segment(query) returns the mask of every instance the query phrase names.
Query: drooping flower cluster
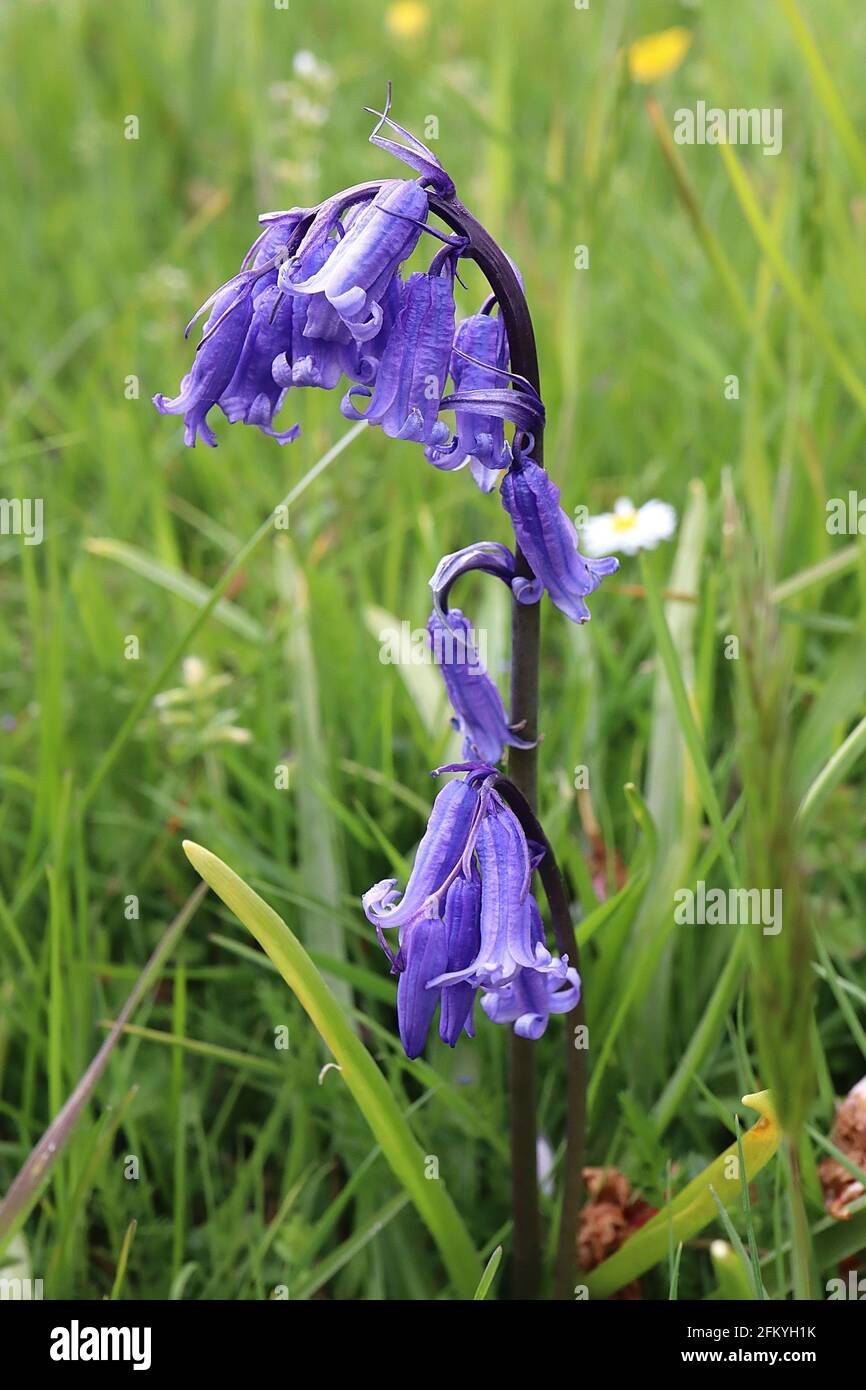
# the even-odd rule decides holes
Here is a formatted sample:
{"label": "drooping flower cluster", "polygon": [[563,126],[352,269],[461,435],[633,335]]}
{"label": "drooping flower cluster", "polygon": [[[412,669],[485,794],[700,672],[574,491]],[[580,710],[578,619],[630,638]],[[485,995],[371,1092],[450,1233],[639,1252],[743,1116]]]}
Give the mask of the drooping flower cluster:
{"label": "drooping flower cluster", "polygon": [[[428,187],[445,196],[454,192],[453,183],[428,149],[397,125],[408,146],[378,135],[386,114],[370,139],[419,170],[418,179],[391,179],[372,189],[345,190],[313,209],[299,208],[260,216],[264,227],[235,276],[206,301],[186,330],[205,312],[209,313],[192,367],[174,399],[158,393],[153,400],[160,413],[184,416],[185,442],[193,447],[198,436],[211,448],[218,442],[207,416],[217,406],[229,421],[254,425],[284,445],[297,437],[300,427],[275,428],[274,422],[292,388],[313,387],[331,390],[348,377],[341,408],[345,417],[380,426],[388,436],[422,443],[429,461],[447,471],[469,464],[481,489],[489,492],[512,457],[503,432],[506,417],[517,421],[526,392],[513,392],[513,407],[506,399],[508,346],[501,318],[491,312],[474,315],[455,326],[454,280],[465,238],[446,235],[429,224]],[[416,271],[403,280],[402,268],[425,232],[445,243],[424,272]],[[453,436],[441,415],[444,408],[455,412],[456,430]],[[455,392],[445,396],[449,371]]]}
{"label": "drooping flower cluster", "polygon": [[[464,776],[447,782],[437,796],[404,893],[399,894],[394,878],[378,882],[363,896],[363,907],[398,978],[397,1008],[400,1037],[408,1057],[416,1057],[423,1049],[438,1003],[440,1007],[440,1037],[453,1048],[462,1030],[474,1036],[473,1007],[476,992],[482,991],[481,1006],[492,1022],[513,1024],[515,1033],[535,1040],[545,1032],[550,1014],[569,1012],[580,999],[580,980],[566,958],[554,957],[546,947],[541,915],[529,885],[544,850],[528,841],[519,820],[496,789],[497,769],[477,761],[443,767],[436,772],[464,772]],[[386,939],[385,931],[398,929],[396,952]]]}
{"label": "drooping flower cluster", "polygon": [[[519,604],[537,603],[545,592],[572,621],[583,624],[590,616],[585,600],[619,564],[614,558],[586,559],[579,552],[575,525],[560,505],[559,491],[533,457],[533,438],[544,426],[544,407],[535,384],[510,370],[519,330],[507,292],[456,324],[454,289],[461,257],[472,253],[472,232],[449,176],[426,146],[389,118],[386,105],[370,141],[410,165],[418,176],[347,188],[317,206],[262,215],[263,229],[235,274],[194,315],[208,314],[195,360],[176,398],[153,397],[160,412],[183,416],[185,443],[217,444],[207,416],[216,405],[230,422],[250,423],[283,444],[296,438],[299,427],[274,424],[290,391],[305,387],[333,390],[345,379],[341,413],[423,446],[427,461],[447,472],[468,466],[481,492],[490,493],[501,477],[501,501],[514,526],[515,551],[498,542],[478,542],[442,559],[431,581],[434,605],[427,629],[434,661],[441,671],[468,762],[449,768],[466,773],[439,792],[403,896],[388,879],[364,894],[364,907],[397,974],[399,1031],[409,1057],[418,1056],[439,1003],[441,1037],[453,1047],[463,1029],[472,1034],[474,997],[480,989],[484,1013],[529,1038],[543,1034],[550,1014],[571,1010],[581,995],[577,972],[547,950],[541,918],[529,885],[539,855],[495,785],[505,748],[531,749],[521,725],[509,723],[501,695],[483,664],[469,618],[447,602],[454,582],[474,569],[504,581]],[[404,265],[427,234],[441,242],[426,270],[404,275]],[[446,222],[467,232],[447,234],[429,222],[432,201]],[[515,266],[497,250],[508,280],[520,282]],[[399,930],[395,952],[384,935],[391,927]],[[453,433],[441,416],[454,413]],[[387,125],[403,143],[380,133]]]}

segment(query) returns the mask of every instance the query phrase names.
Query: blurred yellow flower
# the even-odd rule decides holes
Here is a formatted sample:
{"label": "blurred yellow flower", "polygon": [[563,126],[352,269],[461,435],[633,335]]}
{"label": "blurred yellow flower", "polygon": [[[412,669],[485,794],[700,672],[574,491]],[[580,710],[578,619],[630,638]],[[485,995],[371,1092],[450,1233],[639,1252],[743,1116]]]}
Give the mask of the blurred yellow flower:
{"label": "blurred yellow flower", "polygon": [[400,0],[400,3],[391,4],[386,15],[386,24],[391,33],[399,39],[412,39],[421,35],[426,29],[429,22],[429,8],[417,0]]}
{"label": "blurred yellow flower", "polygon": [[684,27],[677,26],[645,36],[629,46],[627,53],[629,72],[633,80],[642,83],[649,83],[663,78],[671,74],[680,66],[692,42],[691,32]]}

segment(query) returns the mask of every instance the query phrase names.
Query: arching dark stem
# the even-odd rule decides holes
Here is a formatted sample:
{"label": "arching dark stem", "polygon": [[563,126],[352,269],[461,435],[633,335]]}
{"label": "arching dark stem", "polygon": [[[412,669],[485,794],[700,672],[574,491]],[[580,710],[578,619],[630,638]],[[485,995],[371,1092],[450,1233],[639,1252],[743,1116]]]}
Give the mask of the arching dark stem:
{"label": "arching dark stem", "polygon": [[[582,1178],[586,1085],[586,1050],[582,1045],[585,1008],[582,991],[580,1000],[565,1018],[565,1039],[567,1070],[567,1124],[564,1181],[554,1280],[554,1297],[563,1300],[572,1298],[576,1258],[576,1232],[583,1186]],[[558,950],[576,970],[580,971],[579,954],[570,913],[568,898],[552,847],[532,808],[521,790],[508,777],[500,777],[495,784],[496,789],[518,817],[528,838],[542,845],[546,851],[537,871],[542,881],[553,924]]]}
{"label": "arching dark stem", "polygon": [[[510,1048],[510,1092],[512,1181],[515,1263],[514,1296],[529,1299],[537,1297],[540,1275],[540,1224],[537,1181],[537,1107],[534,1044],[512,1033]],[[455,198],[446,202],[430,194],[430,208],[454,230],[470,238],[466,254],[477,262],[497,299],[504,320],[509,346],[511,371],[525,377],[540,395],[540,383],[534,331],[525,296],[513,267],[488,232]],[[523,739],[536,740],[538,718],[539,604],[523,605],[512,599],[512,638],[510,723],[520,727]],[[509,750],[509,771],[513,782],[531,807],[537,804],[537,748]],[[518,547],[515,552],[517,574],[531,580],[533,573]],[[535,442],[535,458],[540,465],[543,455],[543,433],[539,427]]]}

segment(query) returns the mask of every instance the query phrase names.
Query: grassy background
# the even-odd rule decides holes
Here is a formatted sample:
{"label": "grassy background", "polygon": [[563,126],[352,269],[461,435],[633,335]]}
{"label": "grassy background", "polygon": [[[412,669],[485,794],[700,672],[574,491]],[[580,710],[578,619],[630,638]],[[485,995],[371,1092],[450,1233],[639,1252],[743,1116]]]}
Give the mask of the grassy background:
{"label": "grassy background", "polygon": [[[2,495],[45,498],[43,546],[0,536],[0,782],[0,1190],[6,1186],[92,1056],[153,946],[196,882],[179,846],[184,834],[220,853],[283,914],[366,1026],[374,1053],[481,1249],[508,1238],[506,1032],[481,1023],[477,1042],[407,1065],[394,1041],[392,984],[357,900],[368,884],[410,861],[433,792],[425,773],[455,750],[430,669],[380,664],[378,632],[392,622],[425,623],[428,579],[440,555],[478,538],[509,539],[499,499],[426,465],[419,449],[362,432],[292,506],[290,531],[260,545],[186,651],[226,682],[134,722],[110,766],[100,763],[124,720],[173,655],[206,592],[270,511],[346,430],[335,393],[296,393],[302,439],[283,451],[256,432],[217,424],[220,449],[185,451],[176,422],[157,416],[150,395],[173,392],[190,359],[181,330],[197,304],[234,270],[264,210],[303,203],[398,168],[366,143],[372,105],[393,80],[396,118],[419,133],[436,117],[439,154],[463,196],[520,264],[536,323],[549,423],[547,462],[569,507],[664,497],[683,517],[675,544],[605,582],[583,631],[545,607],[541,812],[567,873],[580,921],[627,879],[636,887],[596,929],[583,955],[591,1044],[590,1162],[617,1162],[656,1206],[730,1141],[737,1101],[779,1067],[737,971],[719,992],[735,937],[730,928],[673,927],[673,887],[755,883],[748,866],[769,864],[773,884],[800,885],[806,926],[748,950],[761,1008],[785,1022],[798,1076],[790,1105],[826,1134],[835,1101],[865,1070],[863,770],[856,764],[812,816],[800,851],[784,821],[864,711],[866,568],[857,538],[827,535],[824,504],[860,482],[866,418],[866,185],[861,130],[866,12],[852,0],[801,3],[837,85],[841,112],[814,82],[784,7],[612,1],[578,13],[565,0],[426,8],[423,33],[400,38],[382,5],[294,0],[286,13],[264,0],[19,3],[0,16],[3,262]],[[294,1296],[435,1298],[448,1288],[442,1267],[336,1072],[317,1080],[325,1055],[302,1010],[229,914],[208,898],[136,1022],[157,1035],[124,1039],[25,1230],[33,1269],[52,1296],[108,1293],[130,1219],[138,1223],[120,1293],[126,1297],[262,1297],[281,1284]],[[653,90],[670,131],[674,109],[696,103],[784,108],[783,153],[682,147],[679,191],[646,105]],[[630,81],[621,50],[639,36],[679,22],[694,36],[683,66],[651,89]],[[784,1171],[776,1163],[757,1181],[752,1210],[770,1281],[787,1288]],[[541,1127],[557,1144],[564,1128],[557,1022],[539,1045]],[[470,585],[461,601],[488,632],[491,668],[505,670],[508,614],[501,593]],[[683,1252],[677,1294],[700,1298],[714,1287],[705,1247]],[[823,1230],[815,1140],[800,1132],[808,1225]],[[333,70],[333,84],[318,95],[291,73],[296,51],[310,50]],[[665,680],[658,594],[666,585],[672,660],[689,696],[677,705]],[[703,786],[684,752],[689,709],[700,731]],[[747,807],[713,840],[711,801],[729,817],[745,786]],[[643,790],[658,842],[629,805],[625,783]],[[724,654],[728,634],[740,635],[749,681]],[[667,1297],[670,1273],[663,1266],[644,1282],[648,1295]],[[299,120],[298,100],[325,106],[321,126]],[[573,791],[575,766],[589,768],[589,795]],[[251,732],[245,746],[223,737],[232,722]],[[157,688],[183,685],[175,659]],[[589,246],[589,270],[574,269],[575,245]],[[482,293],[470,274],[465,309]]]}

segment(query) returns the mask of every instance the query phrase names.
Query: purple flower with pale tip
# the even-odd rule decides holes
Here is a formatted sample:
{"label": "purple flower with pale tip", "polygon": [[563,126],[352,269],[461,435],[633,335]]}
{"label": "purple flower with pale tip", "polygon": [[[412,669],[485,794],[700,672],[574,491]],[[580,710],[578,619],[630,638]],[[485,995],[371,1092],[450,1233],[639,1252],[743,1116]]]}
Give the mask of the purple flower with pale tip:
{"label": "purple flower with pale tip", "polygon": [[446,892],[442,919],[422,916],[400,929],[400,948],[392,969],[399,973],[397,996],[398,1030],[407,1056],[412,1060],[423,1051],[437,1004],[440,1008],[440,1038],[453,1048],[464,1029],[470,1037],[474,1035],[472,1012],[476,990],[474,986],[464,983],[444,988],[430,985],[430,981],[448,969],[460,969],[476,953],[478,945],[481,886],[476,871],[471,878],[456,878]]}
{"label": "purple flower with pale tip", "polygon": [[[540,915],[530,890],[531,875],[543,856],[544,848],[527,839],[519,820],[495,788],[498,773],[489,764],[471,761],[442,767],[436,772],[463,772],[463,778],[447,783],[436,799],[405,891],[401,897],[392,878],[374,885],[362,898],[365,914],[374,925],[393,972],[402,975],[398,988],[400,1031],[408,1056],[418,1055],[431,1024],[437,999],[441,1000],[440,1037],[453,1046],[463,1027],[471,1034],[471,1011],[476,989],[497,992],[510,985],[524,972],[547,976],[559,986],[568,976],[568,960],[555,958],[546,947]],[[399,927],[399,945],[395,955],[386,943],[384,930]],[[562,998],[551,989],[553,1012],[558,1010]]]}
{"label": "purple flower with pale tip", "polygon": [[[310,298],[284,295],[278,289],[283,301],[278,312],[286,326],[272,356],[271,370],[273,379],[280,387],[314,387],[333,390],[344,375],[365,381],[374,381],[381,349],[377,341],[360,346],[321,294]],[[387,326],[394,322],[396,289],[393,294],[386,294],[384,303],[387,308]],[[324,261],[328,249],[323,247],[317,259]]]}
{"label": "purple flower with pale tip", "polygon": [[579,553],[576,527],[559,504],[560,492],[544,470],[529,457],[516,452],[511,468],[502,481],[501,492],[503,506],[511,518],[517,541],[536,577],[532,580],[516,578],[511,586],[515,595],[521,602],[537,602],[545,588],[554,604],[574,622],[585,623],[591,615],[584,599],[597,588],[604,577],[617,571],[620,565],[614,556],[601,559],[586,559]]}
{"label": "purple flower with pale tip", "polygon": [[[454,252],[448,248],[435,257],[428,273],[418,272],[411,275],[402,290],[399,312],[389,336],[379,365],[374,390],[364,385],[352,386],[341,403],[341,411],[346,418],[381,425],[387,436],[430,444],[441,443],[448,435],[447,425],[437,419],[449,362],[454,324]],[[354,405],[354,396],[366,396],[371,402],[363,414]]]}
{"label": "purple flower with pale tip", "polygon": [[429,583],[437,610],[444,611],[442,607],[447,601],[448,592],[456,580],[474,569],[501,579],[510,587],[516,572],[514,556],[507,546],[499,542],[480,541],[443,557],[439,562]]}
{"label": "purple flower with pale tip", "polygon": [[569,1013],[580,1000],[580,977],[575,969],[569,968],[563,977],[530,969],[521,970],[514,980],[500,989],[482,994],[481,1007],[489,1019],[495,1024],[513,1024],[514,1032],[527,1039],[536,1040],[544,1034],[551,1014]]}
{"label": "purple flower with pale tip", "polygon": [[476,570],[499,579],[511,589],[516,573],[516,564],[514,555],[503,543],[481,541],[443,557],[440,561],[429,582],[433,597],[433,613],[444,623],[448,623],[448,607],[450,590],[458,579],[469,572]]}
{"label": "purple flower with pale tip", "polygon": [[383,316],[381,300],[400,265],[414,251],[428,212],[427,194],[418,182],[394,179],[383,184],[375,197],[360,206],[322,266],[315,263],[324,241],[322,230],[331,222],[327,235],[338,223],[337,209],[324,204],[296,255],[280,268],[279,287],[291,295],[323,294],[356,339],[363,340],[376,336],[381,327]]}
{"label": "purple flower with pale tip", "polygon": [[295,208],[284,211],[261,214],[258,219],[263,229],[249,249],[241,265],[241,273],[249,268],[258,269],[268,266],[278,269],[288,251],[300,223],[311,214],[311,210],[306,208]]}
{"label": "purple flower with pale tip", "polygon": [[[460,469],[468,462],[475,480],[482,492],[489,493],[494,487],[500,472],[510,464],[511,452],[505,440],[503,418],[485,414],[482,409],[471,404],[472,394],[499,388],[508,363],[508,344],[502,317],[479,313],[461,321],[457,328],[451,360],[451,373],[455,394],[456,431],[454,437],[445,445],[429,448],[426,452],[429,461],[442,470]],[[456,404],[460,398],[465,404]]]}
{"label": "purple flower with pale tip", "polygon": [[530,749],[535,743],[519,738],[509,725],[501,695],[483,665],[472,639],[474,630],[460,609],[450,609],[445,620],[434,611],[428,622],[428,638],[434,661],[441,672],[455,717],[451,724],[464,736],[463,756],[467,758],[475,756],[489,765],[500,761],[506,746]]}

